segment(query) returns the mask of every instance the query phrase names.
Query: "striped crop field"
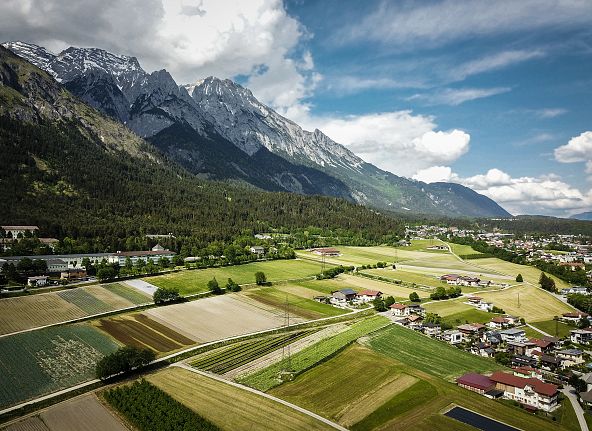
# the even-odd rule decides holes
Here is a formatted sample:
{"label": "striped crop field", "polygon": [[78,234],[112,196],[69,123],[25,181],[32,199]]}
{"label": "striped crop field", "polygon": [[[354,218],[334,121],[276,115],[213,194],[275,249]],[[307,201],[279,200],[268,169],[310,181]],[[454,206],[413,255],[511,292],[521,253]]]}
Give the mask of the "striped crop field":
{"label": "striped crop field", "polygon": [[288,345],[296,341],[317,331],[317,328],[308,330],[282,334],[250,340],[219,349],[213,352],[201,355],[194,361],[190,363],[193,367],[218,374],[222,374],[255,360],[265,355]]}

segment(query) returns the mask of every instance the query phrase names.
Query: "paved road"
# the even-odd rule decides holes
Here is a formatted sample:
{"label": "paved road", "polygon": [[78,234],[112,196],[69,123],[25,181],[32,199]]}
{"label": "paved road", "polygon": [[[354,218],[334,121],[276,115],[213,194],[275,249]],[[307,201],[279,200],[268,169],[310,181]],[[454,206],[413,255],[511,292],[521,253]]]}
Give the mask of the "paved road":
{"label": "paved road", "polygon": [[176,363],[171,365],[185,369],[189,371],[220,382],[248,391],[277,402],[302,413],[318,420],[330,426],[335,429],[342,431],[347,431],[347,429],[338,424],[331,421],[310,411],[281,399],[260,391],[223,378],[214,374],[201,371],[194,368],[183,363]]}
{"label": "paved road", "polygon": [[564,389],[560,389],[561,392],[568,397],[575,411],[580,427],[582,431],[589,431],[587,423],[584,416],[584,412],[582,408],[572,387],[565,385]]}

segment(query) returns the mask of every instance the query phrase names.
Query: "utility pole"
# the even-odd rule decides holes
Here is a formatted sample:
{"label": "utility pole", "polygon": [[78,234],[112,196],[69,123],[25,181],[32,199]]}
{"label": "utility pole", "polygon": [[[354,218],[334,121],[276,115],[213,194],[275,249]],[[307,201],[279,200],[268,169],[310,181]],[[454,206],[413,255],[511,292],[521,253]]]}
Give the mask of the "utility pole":
{"label": "utility pole", "polygon": [[[282,346],[282,363],[284,363],[284,369],[282,374],[291,374],[292,370],[291,369],[291,362],[290,347],[289,343]],[[290,323],[289,306],[289,302],[286,294],[285,299],[284,325],[288,331],[289,329]]]}
{"label": "utility pole", "polygon": [[519,292],[517,293],[518,297],[518,303],[517,307],[520,308],[520,296]]}

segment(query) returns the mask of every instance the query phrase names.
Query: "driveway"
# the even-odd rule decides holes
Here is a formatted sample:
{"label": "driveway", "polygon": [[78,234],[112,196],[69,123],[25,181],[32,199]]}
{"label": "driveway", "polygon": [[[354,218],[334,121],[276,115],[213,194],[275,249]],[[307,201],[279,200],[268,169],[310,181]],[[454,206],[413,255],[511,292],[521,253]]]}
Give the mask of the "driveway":
{"label": "driveway", "polygon": [[589,429],[584,416],[584,412],[572,387],[567,385],[563,388],[565,389],[560,389],[561,392],[568,397],[575,411],[580,427],[582,431],[589,431]]}

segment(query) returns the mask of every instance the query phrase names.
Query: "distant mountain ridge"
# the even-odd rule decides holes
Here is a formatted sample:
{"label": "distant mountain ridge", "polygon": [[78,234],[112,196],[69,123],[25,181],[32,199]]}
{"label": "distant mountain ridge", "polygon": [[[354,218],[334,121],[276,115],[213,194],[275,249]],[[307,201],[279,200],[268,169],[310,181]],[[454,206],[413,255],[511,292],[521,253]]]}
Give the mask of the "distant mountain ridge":
{"label": "distant mountain ridge", "polygon": [[461,185],[445,183],[427,184],[394,175],[366,162],[316,129],[310,133],[257,100],[249,90],[231,81],[210,77],[189,85],[179,86],[165,69],[148,74],[141,68],[136,58],[116,55],[96,48],[69,48],[57,55],[35,45],[12,41],[3,45],[50,74],[69,90],[91,106],[127,125],[133,131],[145,138],[191,172],[213,179],[237,179],[267,190],[281,190],[309,194],[321,194],[345,198],[357,203],[394,211],[407,211],[454,216],[483,217],[506,217],[511,215],[492,200]]}
{"label": "distant mountain ridge", "polygon": [[572,216],[569,217],[572,219],[587,221],[592,221],[592,211],[587,211],[589,212],[584,212],[572,215]]}

